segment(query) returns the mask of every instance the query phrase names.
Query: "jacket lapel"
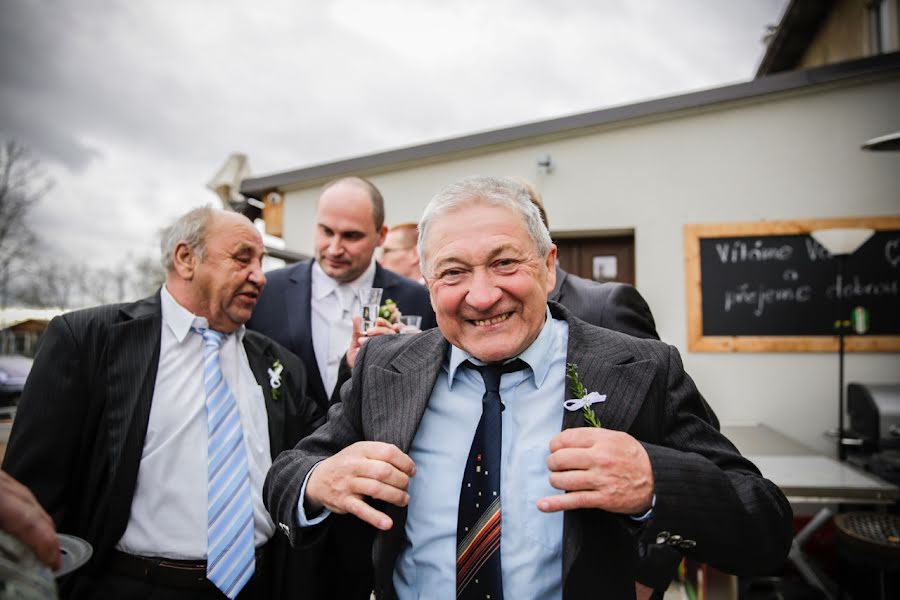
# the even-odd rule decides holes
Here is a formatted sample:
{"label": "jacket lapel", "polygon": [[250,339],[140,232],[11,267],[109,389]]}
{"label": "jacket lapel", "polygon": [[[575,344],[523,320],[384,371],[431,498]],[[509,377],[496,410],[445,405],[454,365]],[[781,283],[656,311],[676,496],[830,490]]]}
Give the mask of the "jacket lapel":
{"label": "jacket lapel", "polygon": [[285,391],[280,388],[281,393],[277,399],[273,397],[273,391],[271,385],[271,378],[268,372],[273,366],[277,358],[271,351],[271,344],[260,344],[260,338],[245,334],[243,342],[248,359],[249,365],[256,381],[262,390],[267,417],[270,447],[270,453],[273,460],[285,446],[284,432],[285,424],[285,404],[289,399],[284,397]]}
{"label": "jacket lapel", "polygon": [[[365,373],[366,386],[370,392],[370,401],[365,403],[365,426],[368,439],[375,439],[394,444],[404,452],[408,452],[443,364],[449,345],[444,339],[439,330],[435,328],[413,338],[407,348],[397,356],[387,368],[371,367]],[[390,389],[390,396],[385,392]]]}
{"label": "jacket lapel", "polygon": [[[108,402],[105,415],[108,429],[109,445],[109,474],[115,490],[133,490],[133,481],[136,477],[143,449],[159,361],[161,329],[161,310],[158,294],[122,308],[120,314],[122,321],[110,327],[106,351],[105,372]],[[125,509],[130,508],[130,493],[129,502]]]}
{"label": "jacket lapel", "polygon": [[295,341],[295,345],[308,373],[308,382],[312,390],[312,395],[317,398],[324,398],[327,408],[327,396],[314,351],[311,327],[311,311],[312,273],[313,259],[298,265],[293,271],[289,279],[289,284],[285,291],[285,306],[287,313],[287,321],[290,333],[290,338]]}
{"label": "jacket lapel", "polygon": [[[576,364],[580,380],[588,393],[593,392],[606,395],[606,401],[592,406],[603,428],[627,431],[642,406],[655,372],[655,368],[648,368],[648,360],[634,361],[634,357],[619,335],[604,329],[591,326],[573,317],[559,305],[551,303],[551,313],[558,318],[565,318],[569,325],[567,363]],[[572,567],[585,542],[584,519],[591,518],[598,521],[610,521],[609,526],[614,527],[613,521],[620,517],[605,513],[591,514],[586,511],[567,511],[564,517],[563,574],[564,586]],[[564,411],[563,429],[586,426],[581,411]],[[566,398],[574,397],[567,379]]]}

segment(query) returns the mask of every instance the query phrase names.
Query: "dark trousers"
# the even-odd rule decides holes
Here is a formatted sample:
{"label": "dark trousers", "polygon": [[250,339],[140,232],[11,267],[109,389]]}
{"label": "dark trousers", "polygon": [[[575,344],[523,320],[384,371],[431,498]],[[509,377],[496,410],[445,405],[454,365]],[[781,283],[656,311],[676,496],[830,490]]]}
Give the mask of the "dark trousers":
{"label": "dark trousers", "polygon": [[[216,589],[202,590],[194,590],[174,588],[156,584],[113,573],[107,573],[97,578],[94,585],[92,597],[96,600],[227,600],[226,596]],[[238,600],[268,600],[269,595],[262,592],[261,578],[257,575],[250,580],[238,596]]]}
{"label": "dark trousers", "polygon": [[[79,598],[89,598],[95,600],[226,600],[226,596],[211,583],[204,579],[200,589],[195,585],[189,588],[171,584],[162,577],[136,575],[118,568],[114,557],[104,563],[104,568],[82,583],[86,584],[80,593],[72,594]],[[271,583],[271,543],[267,545],[257,552],[255,572],[236,598],[239,600],[270,600],[273,596],[269,588]]]}

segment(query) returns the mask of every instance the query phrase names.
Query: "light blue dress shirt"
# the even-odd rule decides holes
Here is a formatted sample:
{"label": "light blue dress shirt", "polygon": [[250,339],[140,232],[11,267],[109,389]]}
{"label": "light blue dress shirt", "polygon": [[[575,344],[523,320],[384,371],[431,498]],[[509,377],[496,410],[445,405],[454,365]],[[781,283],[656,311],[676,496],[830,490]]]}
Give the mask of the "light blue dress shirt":
{"label": "light blue dress shirt", "polygon": [[[539,598],[551,600],[561,598],[563,513],[541,513],[535,503],[544,496],[562,493],[550,485],[547,463],[550,439],[560,432],[564,413],[565,377],[568,323],[551,317],[548,309],[546,322],[536,340],[520,356],[531,368],[502,375],[500,393],[506,407],[502,415],[501,493],[502,511],[501,552],[503,586],[505,598]],[[408,543],[397,560],[393,579],[399,598],[454,598],[456,593],[456,528],[460,486],[471,442],[482,412],[483,381],[479,372],[459,366],[467,359],[481,364],[461,349],[452,347],[432,394],[409,453],[417,468],[409,487],[410,500],[405,531]]]}

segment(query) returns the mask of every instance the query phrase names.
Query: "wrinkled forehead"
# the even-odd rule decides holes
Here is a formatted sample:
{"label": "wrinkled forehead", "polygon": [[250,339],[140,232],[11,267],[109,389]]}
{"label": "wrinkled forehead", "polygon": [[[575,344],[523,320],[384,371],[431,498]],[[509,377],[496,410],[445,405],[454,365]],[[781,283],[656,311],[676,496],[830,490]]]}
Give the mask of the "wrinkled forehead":
{"label": "wrinkled forehead", "polygon": [[492,255],[514,248],[518,250],[537,253],[536,243],[528,233],[523,216],[511,207],[482,201],[476,199],[447,210],[434,216],[429,225],[423,249],[425,254],[424,261],[430,268],[436,260],[444,261],[462,255],[473,253]]}
{"label": "wrinkled forehead", "polygon": [[261,234],[251,222],[245,217],[236,213],[225,213],[213,221],[207,232],[207,247],[217,246],[234,251],[249,249],[260,253],[264,253],[264,243]]}

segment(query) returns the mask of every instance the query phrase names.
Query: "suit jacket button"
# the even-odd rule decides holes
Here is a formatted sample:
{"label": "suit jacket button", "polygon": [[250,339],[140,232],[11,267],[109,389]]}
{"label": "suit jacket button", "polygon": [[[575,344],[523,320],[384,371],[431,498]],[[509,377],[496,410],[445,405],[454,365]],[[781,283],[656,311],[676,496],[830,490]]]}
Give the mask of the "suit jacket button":
{"label": "suit jacket button", "polygon": [[696,542],[693,540],[687,539],[680,541],[679,547],[684,549],[688,549],[692,548],[696,546]]}
{"label": "suit jacket button", "polygon": [[674,546],[678,546],[681,541],[682,541],[682,537],[681,536],[676,534],[677,535],[671,535],[668,540],[667,544]]}
{"label": "suit jacket button", "polygon": [[279,523],[279,526],[285,535],[289,538],[290,538],[290,530],[289,526],[283,523]]}
{"label": "suit jacket button", "polygon": [[671,534],[667,531],[662,531],[657,534],[655,541],[656,544],[664,544],[669,538]]}

